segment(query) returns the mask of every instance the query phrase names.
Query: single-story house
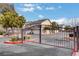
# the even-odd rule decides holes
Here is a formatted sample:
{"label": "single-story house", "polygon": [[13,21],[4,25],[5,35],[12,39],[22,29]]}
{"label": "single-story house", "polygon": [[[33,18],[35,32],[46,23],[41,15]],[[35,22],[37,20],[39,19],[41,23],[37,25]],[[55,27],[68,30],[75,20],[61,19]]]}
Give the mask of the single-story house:
{"label": "single-story house", "polygon": [[44,30],[45,27],[50,27],[48,26],[52,25],[50,20],[48,19],[40,19],[42,20],[32,21],[34,22],[29,22],[24,25],[24,29],[28,31],[29,30],[31,30],[35,33],[39,33],[39,25],[41,25],[42,34],[51,34],[51,31],[49,30]]}

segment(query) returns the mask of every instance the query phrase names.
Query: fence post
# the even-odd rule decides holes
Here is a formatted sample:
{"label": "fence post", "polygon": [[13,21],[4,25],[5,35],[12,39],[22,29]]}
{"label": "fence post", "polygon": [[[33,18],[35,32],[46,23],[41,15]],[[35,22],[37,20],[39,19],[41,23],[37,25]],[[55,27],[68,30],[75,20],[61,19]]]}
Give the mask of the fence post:
{"label": "fence post", "polygon": [[74,41],[74,47],[73,52],[77,52],[78,51],[77,40],[78,40],[77,35],[77,26],[73,28],[73,32],[74,34],[73,33]]}
{"label": "fence post", "polygon": [[23,29],[21,29],[21,35],[22,43],[24,39],[23,36]]}
{"label": "fence post", "polygon": [[79,45],[79,26],[76,26],[76,39],[77,47],[77,51],[78,53]]}
{"label": "fence post", "polygon": [[39,25],[39,44],[41,44],[41,25]]}

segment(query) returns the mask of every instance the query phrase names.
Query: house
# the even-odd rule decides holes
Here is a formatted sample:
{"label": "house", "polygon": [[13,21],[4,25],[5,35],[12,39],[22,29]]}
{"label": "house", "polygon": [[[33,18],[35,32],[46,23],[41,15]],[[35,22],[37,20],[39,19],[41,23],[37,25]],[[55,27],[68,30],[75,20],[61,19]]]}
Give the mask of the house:
{"label": "house", "polygon": [[39,33],[39,25],[41,25],[42,34],[51,34],[50,30],[44,30],[45,27],[50,27],[48,26],[52,25],[50,20],[48,19],[40,19],[42,20],[32,21],[34,22],[29,22],[24,25],[24,29],[26,30],[30,30],[34,32],[35,34]]}

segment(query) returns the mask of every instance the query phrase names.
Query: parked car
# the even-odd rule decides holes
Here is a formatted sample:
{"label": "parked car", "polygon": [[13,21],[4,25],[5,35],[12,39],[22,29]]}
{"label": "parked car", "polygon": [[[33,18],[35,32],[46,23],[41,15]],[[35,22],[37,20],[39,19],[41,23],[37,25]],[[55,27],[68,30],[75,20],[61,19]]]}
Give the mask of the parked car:
{"label": "parked car", "polygon": [[28,32],[30,33],[26,33],[29,34],[34,34],[34,32]]}

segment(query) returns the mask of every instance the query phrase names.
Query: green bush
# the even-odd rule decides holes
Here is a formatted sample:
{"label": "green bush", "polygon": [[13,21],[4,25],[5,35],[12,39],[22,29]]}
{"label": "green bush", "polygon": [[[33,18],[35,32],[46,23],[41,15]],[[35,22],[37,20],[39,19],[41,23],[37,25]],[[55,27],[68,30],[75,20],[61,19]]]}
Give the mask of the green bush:
{"label": "green bush", "polygon": [[[22,40],[22,39],[17,37],[13,37],[9,40],[13,42]],[[29,36],[24,36],[24,40],[28,40],[32,38]]]}
{"label": "green bush", "polygon": [[27,39],[31,39],[31,37],[27,37]]}
{"label": "green bush", "polygon": [[6,32],[1,31],[0,30],[0,35],[2,35]]}
{"label": "green bush", "polygon": [[24,37],[25,40],[28,40],[32,38],[29,36]]}
{"label": "green bush", "polygon": [[12,37],[10,41],[15,42],[13,41],[17,41],[19,40],[15,37]]}

